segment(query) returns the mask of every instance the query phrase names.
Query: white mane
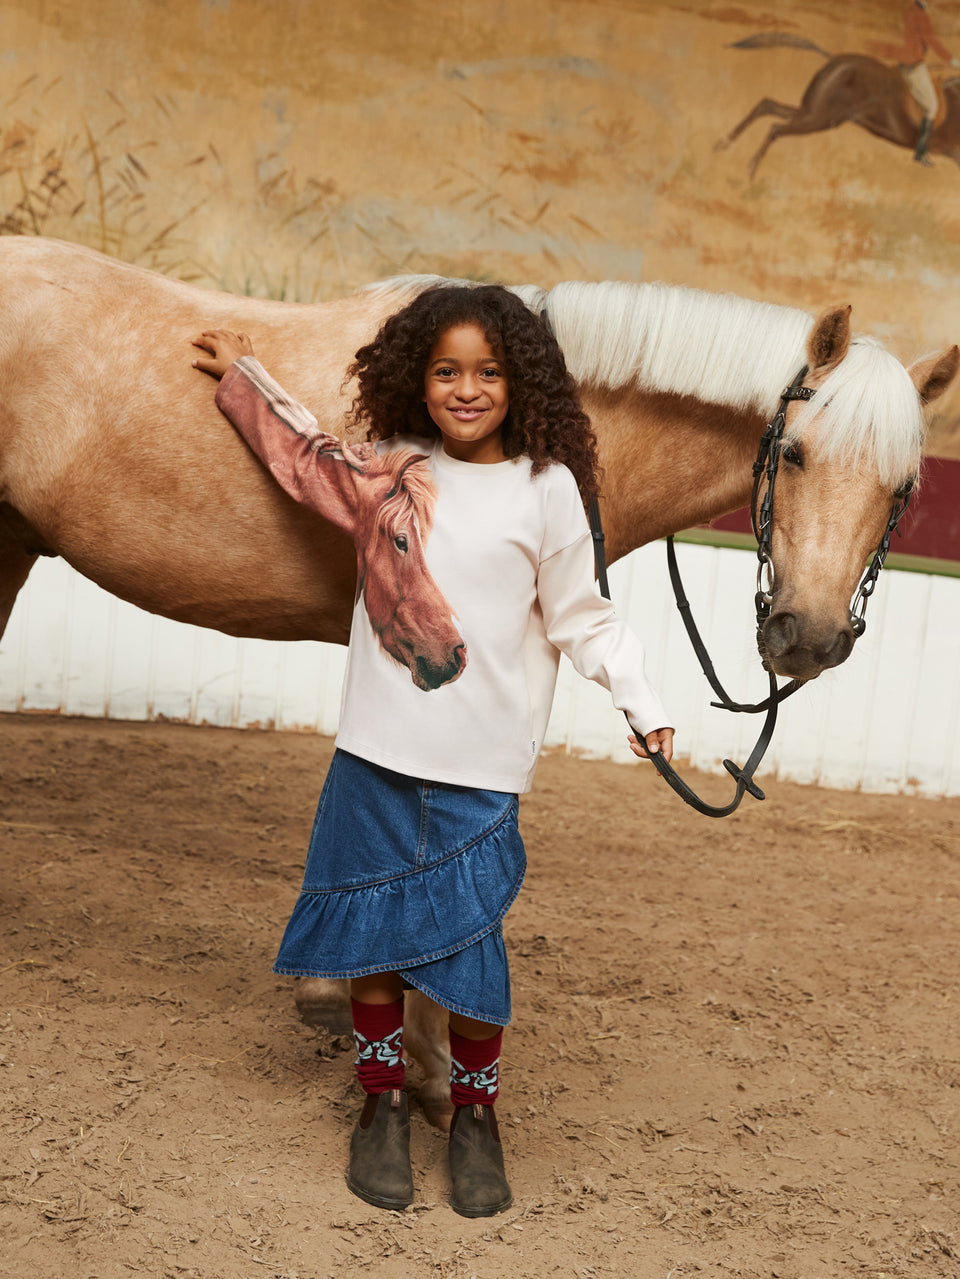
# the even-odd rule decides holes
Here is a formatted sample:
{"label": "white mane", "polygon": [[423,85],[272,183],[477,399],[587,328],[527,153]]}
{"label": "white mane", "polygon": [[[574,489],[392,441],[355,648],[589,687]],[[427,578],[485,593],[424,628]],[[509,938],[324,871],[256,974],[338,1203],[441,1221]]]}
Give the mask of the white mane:
{"label": "white mane", "polygon": [[756,408],[769,417],[776,409],[780,392],[804,363],[805,341],[813,320],[807,313],[783,307],[658,283],[636,285],[616,282],[599,284],[561,283],[549,293],[548,314],[576,381],[614,389],[632,384],[644,389],[670,392],[740,409]]}
{"label": "white mane", "polygon": [[801,407],[787,433],[787,438],[800,441],[815,416],[817,420],[817,453],[850,466],[876,468],[881,482],[894,490],[906,479],[918,476],[925,427],[920,397],[904,366],[874,338],[862,337],[852,340],[847,356],[833,371],[812,399]]}
{"label": "white mane", "polygon": [[[684,395],[742,410],[755,409],[768,418],[776,411],[780,394],[806,361],[806,341],[814,320],[808,313],[796,309],[664,284],[594,283],[565,282],[547,292],[534,286],[511,287],[533,312],[545,311],[574,379],[581,385],[617,389],[629,386]],[[789,438],[799,441],[817,417],[817,454],[849,464],[874,468],[883,483],[893,488],[917,473],[924,428],[920,399],[904,367],[873,338],[859,338],[811,401],[801,406],[790,426]],[[394,294],[404,303],[430,286],[475,283],[436,276],[409,276],[390,279],[369,287],[376,294]]]}

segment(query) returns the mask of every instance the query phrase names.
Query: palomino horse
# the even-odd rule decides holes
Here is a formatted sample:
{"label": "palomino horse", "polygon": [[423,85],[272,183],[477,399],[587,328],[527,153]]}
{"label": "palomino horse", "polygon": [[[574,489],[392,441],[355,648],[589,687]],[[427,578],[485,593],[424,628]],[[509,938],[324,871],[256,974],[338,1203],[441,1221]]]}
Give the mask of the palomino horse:
{"label": "palomino horse", "polygon": [[[921,113],[898,70],[869,56],[849,53],[832,57],[810,80],[797,107],[768,97],[762,98],[725,138],[718,143],[716,149],[726,149],[754,120],[771,115],[783,121],[771,126],[765,140],[750,161],[749,172],[752,179],[771,145],[780,138],[823,132],[850,121],[885,141],[913,150],[917,144]],[[927,150],[960,162],[960,76],[943,82],[944,118],[935,124]],[[743,41],[740,47],[762,47]],[[775,38],[769,37],[763,47],[770,47]]]}
{"label": "palomino horse", "polygon": [[[293,305],[207,292],[60,242],[8,237],[0,242],[0,628],[38,552],[59,554],[102,587],[151,611],[235,634],[280,639],[347,640],[357,565],[350,539],[284,495],[215,409],[212,381],[192,368],[192,336],[209,327],[241,328],[252,335],[263,364],[337,436],[344,431],[343,370],[385,317],[435,279],[414,277],[392,281],[331,304]],[[945,390],[960,363],[956,346],[907,370],[872,339],[850,340],[849,307],[829,311],[816,322],[799,310],[661,285],[566,283],[547,292],[530,286],[517,290],[532,309],[547,313],[597,432],[605,475],[603,513],[610,561],[653,539],[709,520],[747,502],[759,439],[784,387],[805,364],[814,398],[790,408],[773,518],[773,604],[761,638],[769,664],[780,675],[809,679],[847,659],[854,643],[849,604],[866,559],[885,529],[895,492],[919,471],[924,404]],[[446,1088],[445,1049],[435,1027],[418,1052],[412,1017],[407,1048],[428,1065],[427,1098],[441,1098]],[[329,1003],[329,987],[301,986],[304,1009]]]}

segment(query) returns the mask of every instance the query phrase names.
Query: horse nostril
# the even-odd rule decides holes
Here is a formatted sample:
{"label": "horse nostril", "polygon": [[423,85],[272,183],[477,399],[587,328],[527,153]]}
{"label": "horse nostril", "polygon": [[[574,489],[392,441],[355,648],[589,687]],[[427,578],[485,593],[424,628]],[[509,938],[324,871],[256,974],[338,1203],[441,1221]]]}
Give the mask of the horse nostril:
{"label": "horse nostril", "polygon": [[796,645],[798,634],[798,630],[795,616],[789,613],[783,612],[772,615],[763,626],[763,637],[765,649],[768,655],[772,657],[779,657]]}
{"label": "horse nostril", "polygon": [[833,644],[825,650],[821,659],[824,669],[836,667],[848,659],[853,649],[853,637],[852,630],[846,629],[839,632]]}

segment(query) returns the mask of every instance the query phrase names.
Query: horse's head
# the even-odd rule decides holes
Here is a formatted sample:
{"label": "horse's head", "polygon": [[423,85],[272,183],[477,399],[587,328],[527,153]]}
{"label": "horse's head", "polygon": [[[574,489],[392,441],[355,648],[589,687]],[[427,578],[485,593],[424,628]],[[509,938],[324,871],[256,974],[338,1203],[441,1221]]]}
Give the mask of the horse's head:
{"label": "horse's head", "polygon": [[430,530],[435,492],[425,456],[408,450],[399,450],[365,461],[363,483],[357,487],[363,499],[358,517],[362,525],[355,540],[358,548],[358,587],[372,628],[386,654],[408,668],[416,686],[428,692],[457,679],[466,665],[466,647],[450,606],[430,574],[425,561],[424,546]]}
{"label": "horse's head", "polygon": [[771,610],[758,635],[761,654],[775,674],[806,680],[846,660],[856,640],[850,605],[865,566],[882,539],[898,492],[918,474],[923,433],[922,406],[937,398],[950,384],[960,363],[957,346],[918,362],[908,370],[870,338],[850,342],[850,307],[825,312],[814,326],[808,344],[806,385],[817,392],[806,404],[789,406],[773,501]]}

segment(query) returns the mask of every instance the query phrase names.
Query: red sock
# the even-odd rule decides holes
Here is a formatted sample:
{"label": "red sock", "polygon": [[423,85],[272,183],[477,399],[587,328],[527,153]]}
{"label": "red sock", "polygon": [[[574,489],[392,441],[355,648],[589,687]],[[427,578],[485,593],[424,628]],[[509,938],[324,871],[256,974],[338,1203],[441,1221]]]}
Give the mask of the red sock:
{"label": "red sock", "polygon": [[358,1081],[366,1094],[376,1094],[404,1087],[405,1065],[402,1055],[403,997],[389,1004],[366,1004],[351,998],[351,1009],[357,1053],[355,1064]]}
{"label": "red sock", "polygon": [[502,1029],[490,1038],[483,1040],[472,1040],[461,1036],[451,1029],[449,1034],[451,1051],[451,1098],[455,1106],[466,1106],[479,1103],[491,1106],[499,1095],[499,1062],[503,1033]]}

